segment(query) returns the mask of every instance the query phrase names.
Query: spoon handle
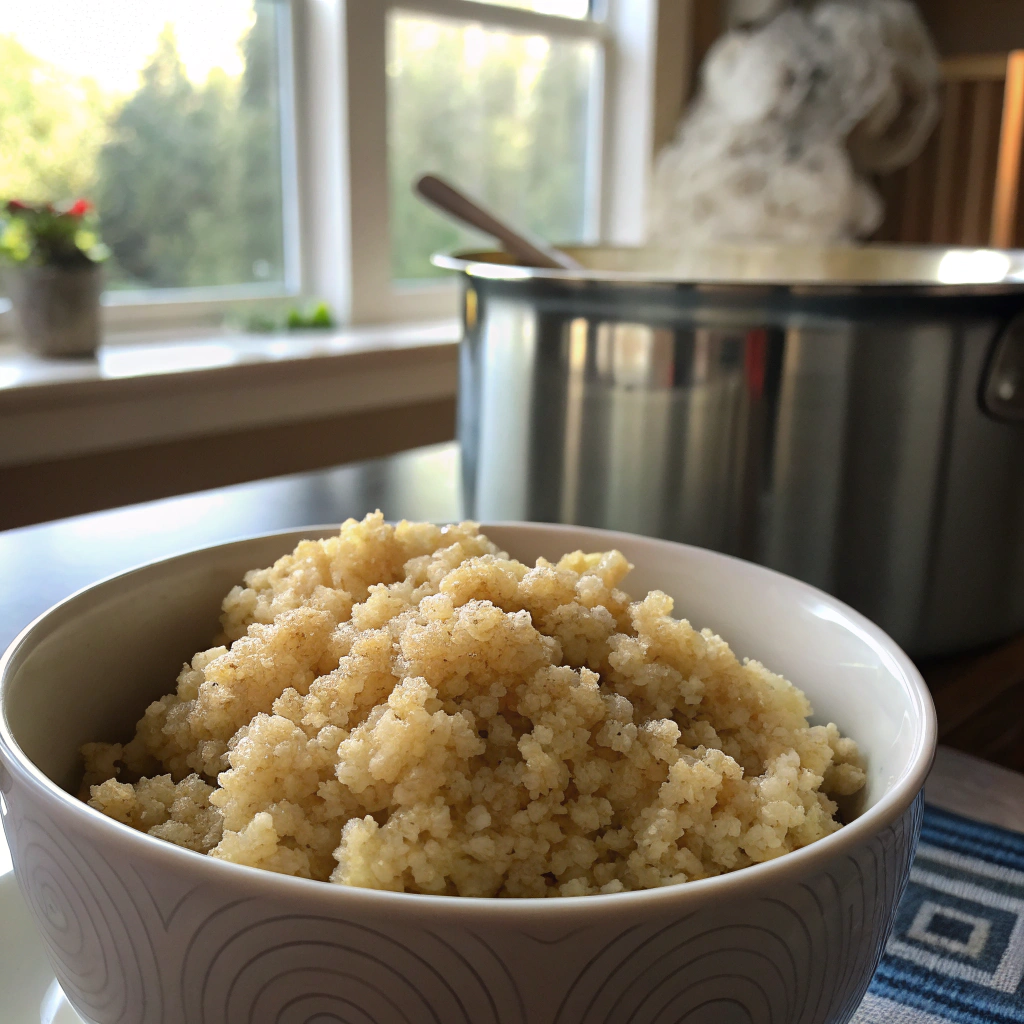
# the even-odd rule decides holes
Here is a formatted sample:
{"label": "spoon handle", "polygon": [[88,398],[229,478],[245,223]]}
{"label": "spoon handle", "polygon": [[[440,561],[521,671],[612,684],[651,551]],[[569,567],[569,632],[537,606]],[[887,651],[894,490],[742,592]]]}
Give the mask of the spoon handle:
{"label": "spoon handle", "polygon": [[582,270],[579,263],[566,254],[537,240],[531,240],[502,221],[444,180],[434,175],[428,174],[420,177],[414,185],[421,196],[451,216],[498,239],[510,254],[529,266],[549,269]]}

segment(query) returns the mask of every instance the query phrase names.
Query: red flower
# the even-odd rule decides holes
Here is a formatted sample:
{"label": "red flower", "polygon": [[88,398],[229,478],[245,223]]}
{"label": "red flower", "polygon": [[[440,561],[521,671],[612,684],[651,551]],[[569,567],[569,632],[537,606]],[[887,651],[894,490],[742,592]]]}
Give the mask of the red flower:
{"label": "red flower", "polygon": [[30,209],[28,205],[18,200],[9,200],[6,204],[6,208],[10,212],[22,211]]}
{"label": "red flower", "polygon": [[77,199],[74,203],[67,211],[68,215],[75,217],[81,217],[88,213],[92,208],[91,203],[85,199]]}

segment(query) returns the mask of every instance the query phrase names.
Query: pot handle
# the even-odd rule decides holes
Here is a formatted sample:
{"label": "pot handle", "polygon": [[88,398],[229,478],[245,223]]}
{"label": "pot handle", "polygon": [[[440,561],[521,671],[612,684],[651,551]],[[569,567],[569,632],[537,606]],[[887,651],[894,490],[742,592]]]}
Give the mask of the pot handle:
{"label": "pot handle", "polygon": [[996,337],[992,345],[981,377],[978,397],[981,408],[990,417],[1003,422],[1024,422],[1024,311],[1013,317]]}

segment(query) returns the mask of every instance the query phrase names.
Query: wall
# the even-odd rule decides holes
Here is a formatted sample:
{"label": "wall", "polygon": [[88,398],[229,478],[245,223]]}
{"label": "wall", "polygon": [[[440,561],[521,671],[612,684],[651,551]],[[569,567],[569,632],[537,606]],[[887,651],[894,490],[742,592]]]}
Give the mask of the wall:
{"label": "wall", "polygon": [[917,0],[920,9],[943,56],[983,53],[998,53],[1024,47],[1024,0]]}
{"label": "wall", "polygon": [[[980,53],[996,53],[1024,47],[1024,0],[916,0],[943,56]],[[727,0],[693,0],[692,25],[695,70],[711,42],[725,28]]]}
{"label": "wall", "polygon": [[712,0],[659,0],[655,78],[655,98],[653,142],[655,153],[672,138],[689,94],[694,54],[694,23],[702,6],[707,6]]}

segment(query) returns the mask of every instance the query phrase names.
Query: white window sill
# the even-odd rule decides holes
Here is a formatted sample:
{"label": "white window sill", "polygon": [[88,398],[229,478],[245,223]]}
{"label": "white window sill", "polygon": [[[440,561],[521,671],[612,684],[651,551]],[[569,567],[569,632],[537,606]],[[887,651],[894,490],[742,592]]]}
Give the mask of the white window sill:
{"label": "white window sill", "polygon": [[272,335],[209,334],[186,340],[160,340],[103,346],[95,360],[42,360],[26,354],[11,345],[0,345],[0,466],[15,466],[252,428],[309,421],[454,397],[456,391],[458,323],[449,320],[424,324],[300,332]]}

